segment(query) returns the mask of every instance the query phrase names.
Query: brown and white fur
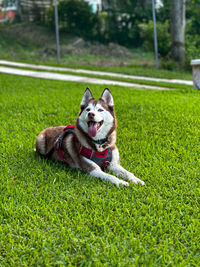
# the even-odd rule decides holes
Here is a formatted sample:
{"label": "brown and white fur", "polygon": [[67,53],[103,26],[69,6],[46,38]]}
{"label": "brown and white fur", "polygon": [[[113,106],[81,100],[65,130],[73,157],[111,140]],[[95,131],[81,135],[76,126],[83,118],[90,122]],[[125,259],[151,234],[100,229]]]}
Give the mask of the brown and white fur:
{"label": "brown and white fur", "polygon": [[[131,173],[126,170],[120,165],[118,148],[115,146],[116,140],[116,131],[117,123],[114,111],[114,102],[110,91],[106,88],[98,100],[94,99],[89,88],[87,88],[83,96],[81,104],[81,110],[77,118],[75,128],[74,130],[78,139],[82,146],[83,146],[94,151],[103,151],[109,147],[112,147],[112,160],[106,169],[113,172],[117,176],[106,173],[95,163],[89,159],[79,154],[79,146],[74,140],[73,134],[69,134],[64,138],[62,146],[62,152],[65,159],[69,166],[73,168],[78,168],[83,170],[90,174],[90,176],[100,178],[111,182],[119,188],[119,185],[128,186],[129,183],[115,177],[120,176],[125,179],[136,184],[140,183],[144,186],[144,182],[137,178]],[[60,126],[56,127],[50,127],[42,131],[38,136],[36,142],[36,150],[39,154],[44,155],[53,147],[58,136],[62,133],[65,126]],[[56,149],[51,156],[51,159],[58,161],[62,161]],[[106,139],[107,137],[107,141],[101,145],[94,143],[92,140]]]}

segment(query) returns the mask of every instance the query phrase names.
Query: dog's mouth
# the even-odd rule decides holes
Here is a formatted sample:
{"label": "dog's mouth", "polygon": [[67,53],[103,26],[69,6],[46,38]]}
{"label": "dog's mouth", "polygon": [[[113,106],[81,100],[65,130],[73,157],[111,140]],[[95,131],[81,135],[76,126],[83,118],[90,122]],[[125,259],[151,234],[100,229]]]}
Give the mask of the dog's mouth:
{"label": "dog's mouth", "polygon": [[99,122],[91,121],[88,122],[88,134],[90,137],[94,137],[98,134],[97,133],[101,127],[103,123],[103,120]]}

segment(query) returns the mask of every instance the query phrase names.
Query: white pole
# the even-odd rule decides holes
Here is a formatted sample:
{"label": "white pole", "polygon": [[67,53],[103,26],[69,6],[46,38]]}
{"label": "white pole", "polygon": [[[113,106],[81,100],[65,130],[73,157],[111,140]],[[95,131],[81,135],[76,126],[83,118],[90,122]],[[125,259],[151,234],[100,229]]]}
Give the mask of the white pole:
{"label": "white pole", "polygon": [[158,55],[158,51],[157,38],[156,23],[156,19],[155,8],[155,4],[154,0],[152,0],[152,8],[153,20],[154,36],[154,46],[155,56],[155,60],[156,68],[159,68]]}
{"label": "white pole", "polygon": [[57,63],[60,64],[60,45],[59,36],[59,32],[58,17],[58,11],[57,4],[57,0],[54,0],[54,4],[55,18],[55,24],[56,36],[56,40],[57,56]]}

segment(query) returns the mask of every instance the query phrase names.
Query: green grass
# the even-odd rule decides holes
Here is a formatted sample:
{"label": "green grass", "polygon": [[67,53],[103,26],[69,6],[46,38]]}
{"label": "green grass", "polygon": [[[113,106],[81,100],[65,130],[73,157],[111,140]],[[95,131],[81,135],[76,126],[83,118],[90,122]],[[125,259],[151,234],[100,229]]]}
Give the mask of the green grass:
{"label": "green grass", "polygon": [[[41,158],[33,151],[36,137],[41,130],[51,125],[63,125],[75,122],[82,95],[87,85],[83,84],[36,79],[0,74],[0,118],[1,122],[0,135],[0,155],[1,159],[0,174],[0,266],[64,266],[68,265],[77,266],[199,266],[200,258],[200,219],[200,185],[199,154],[200,150],[199,133],[200,113],[199,92],[179,90],[165,91],[132,90],[114,86],[110,87],[114,97],[118,122],[118,146],[121,156],[121,164],[147,183],[144,187],[131,184],[129,188],[118,188],[111,184],[96,178],[91,178],[81,171],[71,170],[62,165]],[[93,85],[91,88],[95,96],[99,96],[104,87]]]}

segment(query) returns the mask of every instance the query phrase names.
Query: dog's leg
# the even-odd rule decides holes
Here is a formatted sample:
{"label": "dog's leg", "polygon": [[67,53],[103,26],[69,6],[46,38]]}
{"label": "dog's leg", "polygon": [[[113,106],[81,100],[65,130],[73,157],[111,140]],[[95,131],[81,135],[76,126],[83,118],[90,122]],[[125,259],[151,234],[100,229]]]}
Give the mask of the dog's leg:
{"label": "dog's leg", "polygon": [[89,164],[88,165],[88,169],[85,165],[84,168],[90,175],[90,176],[100,178],[108,181],[114,184],[118,187],[120,185],[128,187],[129,185],[129,183],[124,181],[120,179],[119,179],[113,175],[108,174],[102,171],[100,167],[92,161],[86,158],[84,158],[85,163]]}
{"label": "dog's leg", "polygon": [[126,179],[136,184],[140,183],[140,184],[144,185],[145,183],[141,180],[133,175],[133,174],[122,167],[121,165],[113,163],[110,163],[108,167],[108,170],[110,170],[114,172],[117,176],[121,176]]}
{"label": "dog's leg", "polygon": [[99,168],[100,169],[96,169],[90,172],[90,175],[93,177],[95,177],[103,179],[109,181],[114,184],[115,184],[118,188],[120,184],[127,187],[128,186],[129,186],[128,182],[126,182],[122,180],[121,180],[114,176],[106,173],[104,172]]}
{"label": "dog's leg", "polygon": [[144,185],[145,183],[141,180],[133,175],[133,174],[122,167],[119,162],[119,152],[116,146],[114,150],[113,148],[112,157],[112,162],[108,165],[107,169],[113,172],[118,176],[120,176],[136,184],[140,183],[140,184]]}

